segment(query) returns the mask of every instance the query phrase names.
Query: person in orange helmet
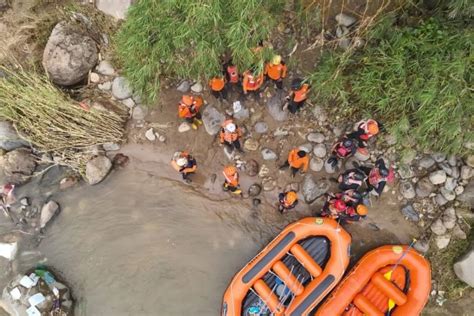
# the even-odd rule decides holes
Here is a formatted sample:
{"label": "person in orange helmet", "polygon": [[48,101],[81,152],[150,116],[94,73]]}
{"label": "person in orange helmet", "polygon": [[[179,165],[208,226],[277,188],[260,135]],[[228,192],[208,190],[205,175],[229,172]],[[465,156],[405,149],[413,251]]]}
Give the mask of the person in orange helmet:
{"label": "person in orange helmet", "polygon": [[290,94],[286,98],[288,102],[288,109],[290,113],[294,114],[302,108],[307,98],[307,95],[310,90],[310,85],[303,82],[303,80],[297,78],[292,81]]}
{"label": "person in orange helmet", "polygon": [[382,127],[381,123],[373,119],[364,120],[356,123],[355,131],[347,135],[347,137],[353,139],[357,140],[359,144],[358,143],[359,148],[363,148],[367,147],[367,142],[373,137],[379,134],[380,130]]}
{"label": "person in orange helmet", "polygon": [[226,146],[233,152],[234,148],[238,150],[239,152],[243,152],[241,148],[240,139],[242,135],[242,132],[240,128],[234,123],[232,119],[227,119],[229,120],[224,121],[220,133],[220,143],[225,145]]}
{"label": "person in orange helmet", "polygon": [[287,211],[292,209],[295,208],[298,203],[298,197],[296,191],[292,190],[285,192],[279,194],[279,210],[282,214],[287,212]]}
{"label": "person in orange helmet", "polygon": [[298,148],[293,148],[289,153],[287,161],[280,168],[280,169],[284,169],[290,166],[292,173],[293,178],[299,169],[303,174],[307,171],[309,164],[309,156],[307,152]]}
{"label": "person in orange helmet", "polygon": [[197,129],[198,125],[202,125],[200,110],[204,102],[201,96],[183,95],[181,100],[178,106],[178,113],[179,117],[185,119],[188,123],[192,124],[192,129]]}
{"label": "person in orange helmet", "polygon": [[226,166],[223,171],[224,178],[223,189],[225,191],[229,191],[237,195],[242,195],[242,191],[240,188],[239,179],[239,175],[236,167],[231,165],[230,166]]}
{"label": "person in orange helmet", "polygon": [[287,72],[287,67],[283,61],[280,55],[275,55],[272,59],[272,61],[266,64],[265,69],[265,74],[269,79],[273,81],[278,89],[282,89],[283,87],[283,80],[286,76]]}
{"label": "person in orange helmet", "polygon": [[209,82],[210,90],[212,95],[218,100],[226,100],[227,98],[226,81],[224,76],[214,76]]}
{"label": "person in orange helmet", "polygon": [[358,204],[357,206],[353,207],[348,207],[346,211],[343,213],[339,215],[342,223],[347,222],[356,222],[361,220],[362,219],[366,218],[366,217],[368,213],[368,209],[366,205],[362,204]]}
{"label": "person in orange helmet", "polygon": [[195,173],[195,172],[197,168],[197,163],[195,159],[188,152],[184,151],[180,152],[176,152],[173,157],[171,164],[175,170],[181,173],[183,179],[186,183],[190,183],[192,179],[189,179],[189,175]]}
{"label": "person in orange helmet", "polygon": [[259,91],[262,86],[264,82],[264,76],[263,72],[258,73],[257,69],[253,68],[255,69],[245,71],[243,74],[243,81],[242,86],[244,95],[247,95],[249,93],[253,93],[256,98],[259,99]]}

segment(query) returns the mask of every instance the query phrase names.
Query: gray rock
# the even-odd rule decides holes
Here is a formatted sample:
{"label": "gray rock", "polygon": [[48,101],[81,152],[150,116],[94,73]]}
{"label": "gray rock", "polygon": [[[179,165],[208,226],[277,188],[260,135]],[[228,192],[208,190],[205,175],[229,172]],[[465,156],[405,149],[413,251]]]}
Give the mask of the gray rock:
{"label": "gray rock", "polygon": [[420,239],[422,240],[417,240],[414,245],[414,249],[423,254],[427,253],[430,247],[429,241],[425,239]]}
{"label": "gray rock", "polygon": [[315,117],[319,122],[323,122],[327,121],[328,117],[326,110],[321,106],[317,105],[313,107],[312,112]]}
{"label": "gray rock", "polygon": [[464,191],[464,187],[460,185],[458,186],[454,189],[454,193],[457,195],[459,195],[463,193]]}
{"label": "gray rock", "polygon": [[204,110],[202,114],[203,123],[207,133],[210,135],[216,135],[220,130],[223,123],[225,119],[225,115],[221,113],[214,107],[209,105]]}
{"label": "gray rock", "polygon": [[467,235],[466,234],[461,228],[458,224],[456,224],[453,229],[452,234],[453,238],[454,238],[458,239],[463,240],[467,239]]}
{"label": "gray rock", "polygon": [[149,128],[145,133],[145,138],[146,136],[147,140],[152,141],[152,142],[156,140],[156,136],[154,132],[153,128]]}
{"label": "gray rock", "polygon": [[135,107],[135,102],[132,98],[129,98],[125,99],[121,101],[127,108],[132,109]]}
{"label": "gray rock", "polygon": [[395,135],[391,134],[386,134],[384,138],[386,143],[388,144],[386,145],[392,146],[396,144],[397,144],[397,139]]}
{"label": "gray rock", "polygon": [[159,135],[158,140],[163,143],[165,142],[167,138],[166,137],[165,135]]}
{"label": "gray rock", "polygon": [[414,172],[410,165],[409,165],[401,164],[398,169],[398,173],[401,179],[409,179],[413,177],[414,177]]}
{"label": "gray rock", "polygon": [[43,205],[43,206],[41,210],[40,223],[40,227],[43,228],[47,225],[50,221],[59,211],[59,204],[52,200]]}
{"label": "gray rock", "polygon": [[201,83],[197,82],[191,86],[191,91],[195,93],[201,93],[203,91],[203,87]]}
{"label": "gray rock", "polygon": [[0,148],[5,150],[10,151],[17,148],[25,146],[28,146],[28,142],[24,140],[21,139],[16,132],[11,123],[4,121],[0,121]]}
{"label": "gray rock", "polygon": [[448,246],[451,239],[451,236],[449,235],[442,235],[440,236],[436,236],[435,241],[435,242],[439,250],[446,248]]}
{"label": "gray rock", "polygon": [[416,185],[416,189],[415,190],[418,197],[422,198],[427,197],[434,191],[435,187],[427,177],[420,179]]}
{"label": "gray rock", "polygon": [[270,170],[265,164],[262,164],[259,171],[258,176],[262,178],[267,176],[268,174],[269,176]]}
{"label": "gray rock", "polygon": [[356,18],[349,15],[342,13],[340,13],[335,16],[335,19],[339,25],[343,25],[344,26],[349,27],[355,23],[356,22]]}
{"label": "gray rock", "polygon": [[262,189],[262,188],[259,184],[255,183],[249,187],[248,192],[249,196],[253,197],[257,196],[261,193]]}
{"label": "gray rock", "polygon": [[444,227],[446,227],[448,229],[453,229],[456,224],[457,219],[455,209],[451,207],[448,207],[443,213],[442,220]]}
{"label": "gray rock", "polygon": [[453,167],[457,166],[457,157],[454,155],[450,155],[447,159],[449,165]]}
{"label": "gray rock", "polygon": [[414,186],[411,182],[401,182],[399,186],[399,189],[402,196],[406,199],[411,199],[415,198],[416,194]]}
{"label": "gray rock", "polygon": [[322,170],[324,166],[324,160],[320,158],[314,157],[310,160],[310,169],[313,171],[318,172]]}
{"label": "gray rock", "polygon": [[434,160],[439,163],[444,162],[442,161],[446,160],[446,154],[442,153],[434,153],[431,155]]}
{"label": "gray rock", "polygon": [[118,19],[125,19],[128,8],[133,4],[135,0],[95,0],[95,4],[98,10],[99,10]]}
{"label": "gray rock", "polygon": [[416,151],[412,149],[407,149],[403,154],[401,161],[403,164],[407,164],[408,165],[412,163],[412,162],[416,157]]}
{"label": "gray rock", "polygon": [[185,80],[183,81],[178,85],[177,90],[178,91],[184,93],[188,92],[191,86],[189,81]]}
{"label": "gray rock", "polygon": [[437,205],[442,206],[446,205],[448,203],[448,199],[447,201],[442,194],[438,193],[435,198],[435,201]]}
{"label": "gray rock", "polygon": [[191,130],[191,127],[189,123],[185,122],[184,122],[179,125],[178,130],[179,133],[183,133]]}
{"label": "gray rock", "polygon": [[447,177],[445,184],[444,182],[444,187],[446,190],[453,191],[456,187],[458,183],[457,180],[451,177]]}
{"label": "gray rock", "polygon": [[275,152],[268,148],[263,148],[265,149],[262,149],[261,153],[264,160],[276,160],[278,159],[278,155]]}
{"label": "gray rock", "polygon": [[338,126],[337,126],[333,128],[333,132],[335,136],[335,137],[339,137],[344,133],[344,129]]}
{"label": "gray rock", "polygon": [[91,72],[89,78],[90,82],[93,83],[98,83],[100,82],[100,78],[99,74],[95,73],[96,72]]}
{"label": "gray rock", "polygon": [[135,120],[144,120],[145,116],[146,118],[147,112],[148,112],[146,108],[139,105],[137,105],[137,106],[133,108],[132,113],[132,118]]}
{"label": "gray rock", "polygon": [[105,91],[109,91],[110,90],[112,86],[112,82],[110,81],[106,81],[106,82],[99,84],[98,83],[98,88],[101,90]]}
{"label": "gray rock", "polygon": [[443,163],[439,163],[439,167],[448,175],[452,175],[452,169],[447,162],[441,162]]}
{"label": "gray rock", "polygon": [[244,149],[248,151],[255,151],[257,150],[259,146],[259,142],[257,140],[250,138],[244,142]]}
{"label": "gray rock", "polygon": [[273,136],[278,137],[283,136],[287,136],[289,135],[289,131],[287,129],[280,127],[279,127],[273,132]]}
{"label": "gray rock", "polygon": [[350,38],[345,37],[341,37],[337,42],[340,48],[344,49],[345,50],[349,49],[351,45],[351,41]]}
{"label": "gray rock", "polygon": [[113,80],[112,87],[112,94],[116,99],[121,100],[126,99],[132,97],[133,92],[129,85],[129,84],[126,78],[122,77],[118,77]]}
{"label": "gray rock", "polygon": [[288,119],[288,115],[287,111],[283,111],[283,105],[284,101],[282,99],[279,95],[280,94],[276,94],[269,98],[266,105],[269,113],[275,121],[284,121]]}
{"label": "gray rock", "polygon": [[456,194],[452,191],[445,189],[447,188],[442,187],[440,190],[440,192],[446,200],[451,201],[452,201],[456,198]]}
{"label": "gray rock", "polygon": [[79,83],[86,78],[90,70],[96,65],[98,58],[98,52],[96,43],[91,37],[84,35],[79,32],[72,26],[63,21],[58,23],[54,28],[49,38],[43,53],[43,66],[51,80],[58,85],[68,86]]}
{"label": "gray rock", "polygon": [[259,165],[257,161],[253,159],[249,159],[246,163],[245,166],[245,170],[246,174],[252,177],[257,175],[259,171]]}
{"label": "gray rock", "polygon": [[316,157],[323,158],[325,157],[327,153],[326,146],[323,144],[316,144],[314,147],[313,152]]}
{"label": "gray rock", "polygon": [[336,35],[339,39],[340,38],[344,37],[349,34],[349,29],[347,27],[343,26],[337,26],[336,31]]}
{"label": "gray rock", "polygon": [[104,150],[109,151],[118,151],[120,149],[120,145],[116,143],[112,143],[111,142],[107,143],[104,143],[103,146]]}
{"label": "gray rock", "polygon": [[443,224],[442,220],[439,217],[438,219],[434,221],[430,227],[431,231],[435,234],[437,235],[441,235],[445,234],[447,229],[446,228]]}
{"label": "gray rock", "polygon": [[93,158],[87,162],[86,167],[86,173],[85,177],[88,183],[92,185],[96,184],[100,182],[106,177],[110,170],[112,166],[111,160],[105,156],[98,156]]}
{"label": "gray rock", "polygon": [[267,123],[263,122],[259,122],[255,124],[254,129],[256,133],[258,133],[262,134],[267,132],[268,131],[268,127]]}
{"label": "gray rock", "polygon": [[401,211],[406,218],[411,221],[418,222],[420,219],[419,213],[415,210],[411,204],[405,205],[407,206],[402,207]]}
{"label": "gray rock", "polygon": [[472,173],[472,168],[468,166],[462,166],[461,168],[460,175],[461,179],[465,180],[469,180],[472,176],[473,172]]}
{"label": "gray rock", "polygon": [[307,140],[311,142],[318,143],[323,143],[325,141],[325,137],[324,134],[316,132],[312,132],[314,133],[309,133],[307,136]]}
{"label": "gray rock", "polygon": [[450,176],[456,179],[458,179],[460,176],[460,168],[458,167],[452,167],[451,170]]}
{"label": "gray rock", "polygon": [[311,143],[308,143],[301,145],[298,147],[300,151],[301,150],[302,150],[308,153],[312,153],[311,152],[313,149],[313,145]]}
{"label": "gray rock", "polygon": [[297,192],[299,191],[299,187],[300,187],[298,182],[294,182],[289,184],[285,187],[285,191],[289,191],[293,190],[293,191]]}
{"label": "gray rock", "polygon": [[5,0],[0,0],[0,13],[2,13],[7,10],[10,6],[9,1]]}
{"label": "gray rock", "polygon": [[250,117],[250,112],[248,108],[242,107],[238,112],[234,112],[233,117],[236,119],[240,120],[244,120]]}
{"label": "gray rock", "polygon": [[474,168],[474,154],[470,155],[466,158],[466,160],[465,161],[467,166],[472,167],[470,168]]}
{"label": "gray rock", "polygon": [[333,166],[332,164],[328,163],[328,160],[326,160],[324,164],[325,172],[329,174],[332,174],[336,172],[338,166]]}
{"label": "gray rock", "polygon": [[323,195],[328,191],[330,187],[330,183],[326,180],[320,180],[316,183],[313,177],[314,176],[307,174],[309,175],[306,175],[303,181],[302,188],[302,193],[306,202],[306,203],[310,204],[314,202],[317,198]]}
{"label": "gray rock", "polygon": [[423,158],[418,161],[418,166],[424,169],[428,169],[432,167],[435,163],[435,161],[432,157],[428,156],[424,156]]}
{"label": "gray rock", "polygon": [[429,178],[432,184],[436,185],[441,184],[445,182],[447,178],[446,173],[444,170],[438,170],[431,173],[430,172]]}
{"label": "gray rock", "polygon": [[99,74],[107,76],[112,76],[115,74],[115,70],[111,63],[109,61],[105,60],[102,60],[96,68],[96,70]]}
{"label": "gray rock", "polygon": [[20,148],[9,152],[0,158],[0,169],[2,169],[6,177],[4,182],[10,182],[16,184],[22,184],[28,181],[33,173],[36,167],[36,159],[32,155],[30,150],[25,148]]}
{"label": "gray rock", "polygon": [[276,186],[276,182],[273,178],[269,177],[267,177],[262,180],[262,186],[264,191],[270,191],[274,190]]}

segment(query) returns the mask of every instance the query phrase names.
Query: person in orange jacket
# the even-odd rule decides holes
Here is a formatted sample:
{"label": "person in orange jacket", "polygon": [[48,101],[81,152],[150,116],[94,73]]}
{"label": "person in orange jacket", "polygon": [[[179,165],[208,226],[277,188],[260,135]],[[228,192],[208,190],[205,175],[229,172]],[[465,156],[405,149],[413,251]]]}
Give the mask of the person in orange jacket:
{"label": "person in orange jacket", "polygon": [[264,82],[264,76],[263,72],[258,73],[256,69],[252,69],[254,70],[248,70],[243,73],[243,81],[242,86],[244,95],[247,95],[249,92],[254,94],[256,98],[259,98],[259,90],[262,86]]}
{"label": "person in orange jacket", "polygon": [[307,152],[298,148],[293,148],[289,153],[288,158],[284,165],[281,166],[280,169],[284,169],[290,166],[292,173],[293,178],[299,169],[303,174],[307,171],[309,164],[309,156]]}
{"label": "person in orange jacket", "polygon": [[236,167],[231,165],[230,166],[226,166],[223,171],[224,178],[223,189],[225,191],[229,191],[233,193],[233,194],[242,195],[242,191],[240,188],[239,179],[239,175]]}
{"label": "person in orange jacket", "polygon": [[210,89],[211,93],[217,100],[221,99],[222,100],[226,100],[227,98],[226,81],[224,76],[217,76],[212,78],[209,82]]}
{"label": "person in orange jacket", "polygon": [[198,125],[202,124],[200,109],[204,103],[204,102],[201,96],[183,95],[181,100],[178,106],[178,113],[179,117],[185,119],[188,123],[192,124],[192,129],[197,129]]}
{"label": "person in orange jacket", "polygon": [[265,75],[274,82],[276,86],[279,90],[283,88],[283,80],[286,76],[287,72],[287,67],[283,61],[280,55],[275,55],[272,60],[272,61],[266,64],[265,69]]}
{"label": "person in orange jacket", "polygon": [[282,214],[294,208],[295,208],[298,203],[298,197],[296,191],[292,190],[285,192],[279,194],[279,210]]}
{"label": "person in orange jacket", "polygon": [[288,109],[290,113],[294,114],[302,108],[307,98],[307,94],[310,90],[310,85],[304,82],[300,79],[294,79],[292,82],[290,95],[286,98],[288,102]]}
{"label": "person in orange jacket", "polygon": [[197,163],[195,159],[188,152],[184,151],[180,152],[176,152],[173,157],[171,164],[175,170],[181,173],[183,179],[186,183],[190,183],[192,179],[189,179],[189,175],[195,173],[195,172],[197,168]]}
{"label": "person in orange jacket", "polygon": [[241,129],[234,123],[232,119],[227,119],[229,120],[224,121],[220,133],[220,143],[226,146],[232,151],[236,149],[240,152],[242,152],[241,145],[239,140],[242,135]]}

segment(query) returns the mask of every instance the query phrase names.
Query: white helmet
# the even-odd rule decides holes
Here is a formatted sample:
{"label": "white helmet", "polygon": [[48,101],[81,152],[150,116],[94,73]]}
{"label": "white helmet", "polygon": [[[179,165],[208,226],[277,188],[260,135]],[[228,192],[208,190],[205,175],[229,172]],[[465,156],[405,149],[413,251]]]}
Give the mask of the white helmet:
{"label": "white helmet", "polygon": [[184,167],[188,162],[188,160],[184,157],[180,157],[182,158],[178,158],[176,161],[177,165],[181,167]]}
{"label": "white helmet", "polygon": [[227,124],[225,128],[228,132],[232,133],[235,132],[236,128],[236,125],[234,123],[230,123],[228,124]]}

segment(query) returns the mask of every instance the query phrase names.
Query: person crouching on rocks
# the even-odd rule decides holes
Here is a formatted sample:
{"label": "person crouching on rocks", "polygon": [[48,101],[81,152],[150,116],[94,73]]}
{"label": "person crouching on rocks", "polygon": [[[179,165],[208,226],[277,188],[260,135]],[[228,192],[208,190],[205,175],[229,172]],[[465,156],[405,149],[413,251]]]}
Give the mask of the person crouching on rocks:
{"label": "person crouching on rocks", "polygon": [[293,79],[291,86],[291,90],[290,94],[286,98],[288,103],[284,106],[284,110],[287,107],[290,113],[295,114],[303,107],[305,102],[307,98],[307,95],[310,90],[310,85],[302,82],[304,81],[300,79]]}
{"label": "person crouching on rocks", "polygon": [[242,132],[240,128],[234,123],[232,119],[231,119],[224,121],[220,133],[220,143],[228,147],[231,152],[235,149],[236,149],[240,152],[244,152],[241,148],[240,139],[242,135]]}
{"label": "person crouching on rocks", "polygon": [[192,128],[196,130],[202,123],[201,117],[200,110],[204,102],[201,96],[183,95],[181,100],[178,106],[178,113],[179,117],[183,119],[190,124],[191,124]]}
{"label": "person crouching on rocks", "polygon": [[292,190],[290,191],[284,192],[279,194],[279,210],[282,214],[294,208],[295,208],[298,203],[298,197],[296,191]]}
{"label": "person crouching on rocks", "polygon": [[352,156],[356,153],[357,149],[357,145],[355,140],[345,137],[344,138],[336,143],[333,147],[331,152],[331,156],[329,158],[327,162],[333,167],[335,168],[337,165],[339,160],[342,159],[348,158]]}
{"label": "person crouching on rocks", "polygon": [[195,159],[188,153],[185,151],[181,151],[183,152],[176,152],[173,157],[171,163],[174,169],[180,173],[181,173],[182,177],[183,180],[187,183],[193,182],[192,181],[189,177],[189,175],[195,173],[195,172],[197,168],[197,163]]}
{"label": "person crouching on rocks", "polygon": [[292,177],[294,177],[296,173],[297,173],[299,169],[301,173],[305,173],[307,171],[309,164],[309,156],[307,152],[298,148],[293,148],[289,153],[287,161],[280,168],[280,170],[290,167],[292,173]]}
{"label": "person crouching on rocks", "polygon": [[225,191],[229,191],[234,194],[243,196],[242,195],[242,191],[240,188],[239,179],[239,175],[236,167],[234,166],[226,166],[223,171],[224,178],[223,189]]}
{"label": "person crouching on rocks", "polygon": [[395,176],[392,168],[387,168],[383,159],[383,158],[377,159],[373,168],[368,167],[364,166],[359,166],[359,170],[360,169],[365,172],[367,176],[366,183],[368,188],[368,192],[378,197],[382,193],[387,182],[389,183],[393,182]]}

